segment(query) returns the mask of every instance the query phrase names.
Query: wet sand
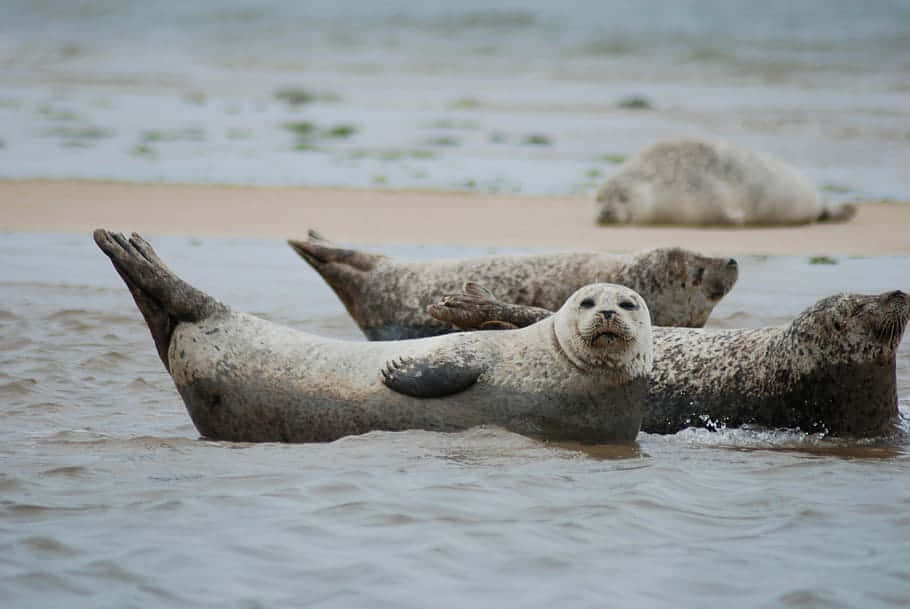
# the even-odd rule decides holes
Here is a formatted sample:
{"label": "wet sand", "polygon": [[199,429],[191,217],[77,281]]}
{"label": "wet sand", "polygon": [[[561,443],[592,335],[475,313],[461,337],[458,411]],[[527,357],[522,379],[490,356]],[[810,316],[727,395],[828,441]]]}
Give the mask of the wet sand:
{"label": "wet sand", "polygon": [[87,232],[99,226],[151,234],[244,236],[285,239],[304,236],[308,228],[315,228],[334,240],[370,244],[423,244],[570,249],[600,249],[620,251],[675,245],[710,253],[821,255],[825,254],[864,255],[910,254],[910,205],[899,203],[862,203],[856,217],[847,223],[775,228],[724,229],[720,228],[634,227],[603,228],[594,224],[594,203],[582,197],[538,197],[410,190],[142,184],[103,182],[42,180],[38,181],[0,181],[0,231]]}

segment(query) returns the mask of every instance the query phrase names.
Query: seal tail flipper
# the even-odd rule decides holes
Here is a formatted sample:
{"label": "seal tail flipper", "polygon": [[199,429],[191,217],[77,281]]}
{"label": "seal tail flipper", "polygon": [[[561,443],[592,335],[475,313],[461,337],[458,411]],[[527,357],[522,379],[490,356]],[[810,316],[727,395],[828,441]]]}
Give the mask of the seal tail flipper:
{"label": "seal tail flipper", "polygon": [[115,269],[125,282],[148,325],[160,357],[165,366],[169,371],[168,350],[172,333],[178,323],[199,321],[217,313],[225,312],[228,308],[213,298],[182,280],[166,267],[149,244],[135,232],[128,240],[124,235],[98,228],[93,234],[96,244],[111,260]]}
{"label": "seal tail flipper", "polygon": [[288,240],[288,244],[302,257],[317,270],[321,273],[320,266],[333,264],[346,265],[354,269],[365,272],[372,270],[383,256],[335,246],[317,231],[309,229],[307,241]]}
{"label": "seal tail flipper", "polygon": [[384,256],[338,247],[334,245],[317,232],[310,229],[307,241],[288,240],[289,245],[320,274],[338,296],[351,314],[356,318],[354,313],[357,301],[368,274]]}
{"label": "seal tail flipper", "polygon": [[822,211],[818,218],[818,222],[845,222],[853,218],[857,212],[857,207],[855,204],[846,203],[837,205],[826,205]]}

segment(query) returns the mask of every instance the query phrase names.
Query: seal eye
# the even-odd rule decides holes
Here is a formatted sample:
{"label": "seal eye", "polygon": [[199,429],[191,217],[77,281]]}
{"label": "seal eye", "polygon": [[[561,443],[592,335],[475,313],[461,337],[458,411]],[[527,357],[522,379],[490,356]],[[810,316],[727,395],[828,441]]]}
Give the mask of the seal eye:
{"label": "seal eye", "polygon": [[620,303],[619,302],[619,307],[624,309],[627,310],[633,310],[638,309],[638,305],[632,301],[627,300]]}
{"label": "seal eye", "polygon": [[580,303],[580,307],[586,309],[594,307],[595,303],[593,299],[589,298],[584,298]]}

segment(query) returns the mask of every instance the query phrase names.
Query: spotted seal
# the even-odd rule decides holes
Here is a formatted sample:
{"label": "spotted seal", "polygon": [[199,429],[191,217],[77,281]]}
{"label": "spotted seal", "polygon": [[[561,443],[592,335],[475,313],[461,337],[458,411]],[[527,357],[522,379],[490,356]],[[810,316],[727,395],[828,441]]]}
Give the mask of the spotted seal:
{"label": "spotted seal", "polygon": [[493,256],[423,262],[408,262],[381,255],[334,246],[313,230],[306,241],[288,241],[294,250],[316,270],[336,293],[354,320],[370,340],[394,340],[438,335],[453,331],[453,327],[434,318],[426,312],[427,305],[440,295],[458,290],[467,279],[496,286],[498,296],[510,302],[556,310],[576,290],[586,284],[602,282],[625,285],[639,293],[648,304],[654,325],[703,326],[717,302],[730,291],[738,276],[738,265],[734,259],[706,257],[680,248],[660,248],[629,255],[613,255],[601,252],[585,252],[514,256]]}
{"label": "spotted seal", "polygon": [[604,224],[737,225],[763,225],[800,224],[825,220],[843,221],[853,216],[856,210],[852,205],[831,206],[824,203],[817,190],[805,177],[779,160],[738,148],[724,142],[695,139],[658,141],[618,167],[597,193],[598,222]]}
{"label": "spotted seal", "polygon": [[125,282],[148,325],[159,354],[201,435],[214,439],[238,441],[327,442],[343,436],[371,431],[420,429],[450,432],[488,423],[531,436],[596,443],[633,441],[638,433],[648,374],[652,363],[651,328],[646,302],[630,288],[606,284],[586,286],[573,293],[556,314],[537,324],[509,333],[459,333],[419,340],[376,343],[333,340],[304,333],[231,309],[180,279],[164,265],[150,245],[135,233],[131,238],[99,229],[93,237]]}
{"label": "spotted seal", "polygon": [[[910,315],[910,296],[900,290],[876,295],[840,294],[821,299],[784,326],[755,329],[725,329],[654,328],[654,362],[647,401],[644,406],[642,431],[655,433],[674,433],[685,427],[737,427],[748,424],[861,437],[874,437],[892,433],[897,417],[896,353]],[[430,307],[430,313],[465,330],[517,327],[545,319],[550,312],[498,301],[481,286],[468,286],[466,294],[447,295]]]}

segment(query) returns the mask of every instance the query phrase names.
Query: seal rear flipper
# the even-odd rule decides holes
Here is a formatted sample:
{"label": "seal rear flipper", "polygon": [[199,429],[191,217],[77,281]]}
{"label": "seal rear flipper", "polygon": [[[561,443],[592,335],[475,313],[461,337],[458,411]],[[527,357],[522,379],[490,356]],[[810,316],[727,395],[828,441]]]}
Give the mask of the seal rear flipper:
{"label": "seal rear flipper", "polygon": [[853,218],[857,212],[857,208],[855,204],[847,203],[836,205],[826,205],[816,220],[822,222],[845,222]]}
{"label": "seal rear flipper", "polygon": [[367,272],[373,269],[384,256],[335,246],[322,235],[311,228],[308,232],[308,237],[307,241],[288,240],[288,244],[302,257],[322,275],[320,268],[324,265],[334,264],[350,267],[355,270]]}
{"label": "seal rear flipper", "polygon": [[160,357],[166,368],[170,370],[167,353],[172,333],[178,323],[199,321],[218,313],[226,312],[227,308],[213,298],[182,280],[166,267],[149,244],[142,237],[135,233],[128,239],[121,234],[97,228],[92,235],[96,243],[111,260],[117,272],[125,282],[148,325]]}
{"label": "seal rear flipper", "polygon": [[288,240],[288,244],[319,273],[340,299],[355,320],[359,320],[357,313],[357,302],[360,297],[362,286],[368,281],[368,274],[384,256],[366,253],[355,250],[336,247],[315,231],[309,230],[307,241]]}
{"label": "seal rear flipper", "polygon": [[405,395],[421,398],[436,398],[452,395],[463,391],[474,385],[484,371],[484,367],[472,354],[462,351],[448,353],[444,350],[418,358],[405,358],[389,361],[381,371],[382,382],[392,390]]}

